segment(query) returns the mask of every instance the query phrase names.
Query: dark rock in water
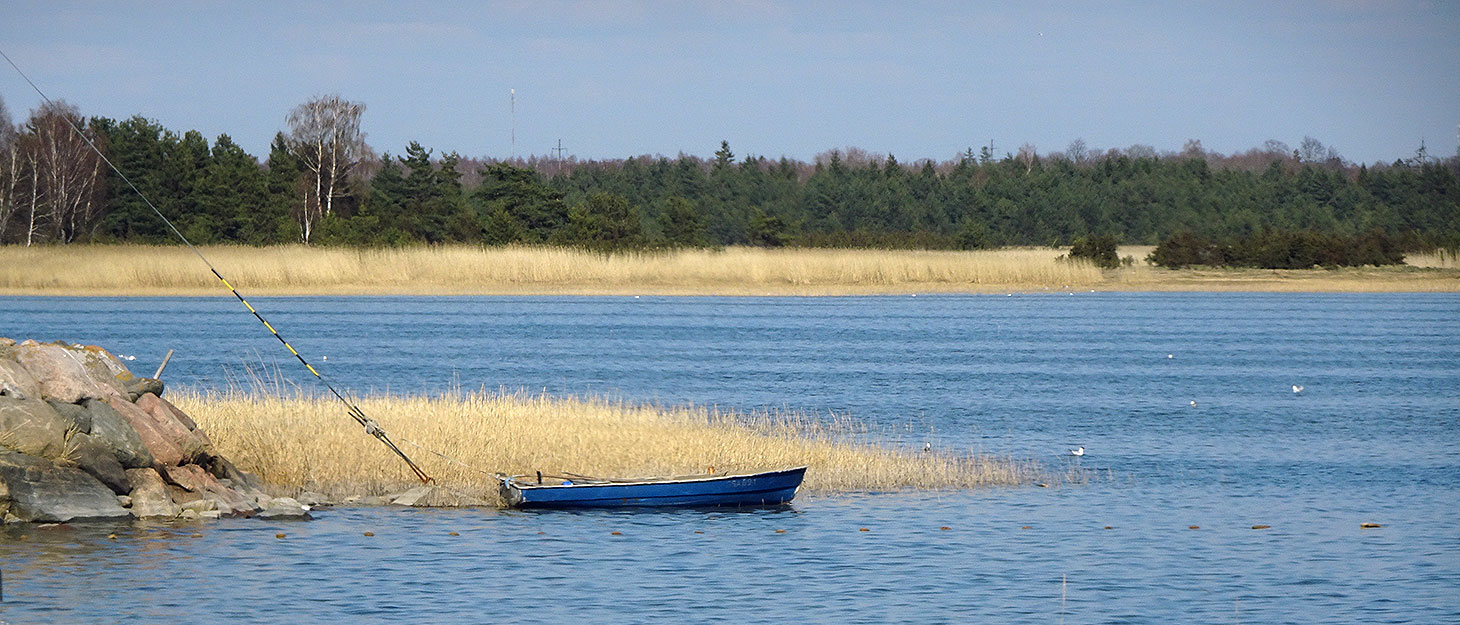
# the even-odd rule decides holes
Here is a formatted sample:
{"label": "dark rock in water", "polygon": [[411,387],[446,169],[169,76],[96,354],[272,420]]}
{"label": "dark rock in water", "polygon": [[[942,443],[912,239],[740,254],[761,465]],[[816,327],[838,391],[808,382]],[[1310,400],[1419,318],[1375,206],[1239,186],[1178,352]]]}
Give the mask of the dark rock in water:
{"label": "dark rock in water", "polygon": [[267,498],[261,501],[262,509],[256,516],[261,518],[276,519],[287,519],[308,520],[312,518],[309,514],[309,508],[301,504],[296,499],[285,497],[278,498]]}
{"label": "dark rock in water", "polygon": [[155,460],[135,429],[108,403],[96,400],[89,400],[84,406],[90,418],[92,426],[91,434],[101,440],[114,450],[116,457],[123,467],[129,469],[150,467],[154,465]]}
{"label": "dark rock in water", "polygon": [[37,398],[21,400],[4,397],[0,399],[0,432],[5,434],[4,439],[0,439],[0,446],[31,455],[47,458],[58,458],[64,453],[66,433],[72,423],[53,409],[48,403]]}
{"label": "dark rock in water", "polygon": [[184,463],[189,458],[173,440],[172,432],[166,430],[154,420],[152,416],[134,404],[113,397],[105,402],[124,418],[140,438],[143,444],[154,460],[154,465],[167,465],[176,466]]}
{"label": "dark rock in water", "polygon": [[120,506],[111,490],[91,476],[78,469],[57,466],[44,459],[12,451],[0,451],[0,509],[5,519],[29,522],[49,522],[58,523],[84,519],[122,518],[130,516],[130,512]]}
{"label": "dark rock in water", "polygon": [[39,399],[41,395],[40,386],[27,369],[15,361],[0,357],[0,397],[7,397],[13,399]]}
{"label": "dark rock in water", "polygon": [[125,474],[134,486],[130,494],[132,500],[131,513],[138,518],[175,518],[182,509],[173,502],[168,489],[162,478],[154,469],[128,469]]}
{"label": "dark rock in water", "polygon": [[81,469],[107,486],[117,495],[125,495],[133,489],[128,479],[124,468],[117,458],[113,449],[99,439],[90,435],[77,433],[72,435],[68,445],[69,449],[66,457],[73,462]]}
{"label": "dark rock in water", "polygon": [[91,433],[92,417],[83,406],[61,402],[51,399],[45,401],[58,413],[70,421],[74,430],[87,434]]}
{"label": "dark rock in water", "polygon": [[152,378],[133,378],[123,383],[125,389],[129,400],[135,402],[143,395],[149,393],[159,397],[163,394],[164,384],[160,379]]}

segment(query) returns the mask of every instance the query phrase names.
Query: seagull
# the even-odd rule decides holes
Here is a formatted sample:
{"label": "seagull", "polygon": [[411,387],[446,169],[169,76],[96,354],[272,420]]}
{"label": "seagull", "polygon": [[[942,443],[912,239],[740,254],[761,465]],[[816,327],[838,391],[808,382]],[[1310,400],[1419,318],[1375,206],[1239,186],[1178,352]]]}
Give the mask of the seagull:
{"label": "seagull", "polygon": [[1167,358],[1170,359],[1174,359],[1174,354],[1168,354]]}
{"label": "seagull", "polygon": [[1302,392],[1305,388],[1305,387],[1301,385],[1292,385],[1292,391],[1294,394],[1298,394]]}
{"label": "seagull", "polygon": [[924,453],[931,452],[931,443],[926,441],[923,449]]}
{"label": "seagull", "polygon": [[1073,456],[1081,456],[1085,455],[1085,449],[1082,445],[1076,449],[1069,450],[1069,454]]}
{"label": "seagull", "polygon": [[1198,404],[1197,403],[1195,400],[1191,400],[1190,402],[1190,406],[1193,407],[1197,407]]}

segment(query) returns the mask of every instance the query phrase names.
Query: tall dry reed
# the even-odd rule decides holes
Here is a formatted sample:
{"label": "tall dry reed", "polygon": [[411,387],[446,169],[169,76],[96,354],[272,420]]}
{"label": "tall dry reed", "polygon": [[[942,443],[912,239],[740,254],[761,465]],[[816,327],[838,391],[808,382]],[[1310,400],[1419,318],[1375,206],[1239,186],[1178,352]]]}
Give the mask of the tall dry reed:
{"label": "tall dry reed", "polygon": [[[608,476],[677,475],[809,465],[804,490],[823,493],[918,488],[963,488],[991,485],[1016,485],[1049,479],[1035,463],[968,454],[926,453],[875,445],[853,424],[790,416],[725,414],[688,407],[667,409],[592,398],[570,399],[514,394],[474,392],[432,396],[370,396],[358,402],[440,485],[494,498],[496,483],[489,474],[575,473]],[[206,429],[219,451],[278,490],[311,490],[337,495],[390,493],[414,485],[404,464],[353,422],[336,401],[308,396],[235,391],[206,393],[182,392],[169,397]],[[421,449],[431,449],[471,467],[451,463]]]}
{"label": "tall dry reed", "polygon": [[[680,294],[947,291],[965,291],[1094,285],[1102,280],[1101,270],[1087,263],[1058,262],[1058,249],[1011,249],[978,252],[739,248],[633,253],[608,255],[563,248],[533,247],[486,248],[458,246],[372,249],[293,246],[268,247],[210,246],[201,250],[231,282],[247,293],[584,293],[662,292]],[[222,287],[188,249],[172,246],[97,246],[0,247],[0,291],[68,294],[217,294]]]}

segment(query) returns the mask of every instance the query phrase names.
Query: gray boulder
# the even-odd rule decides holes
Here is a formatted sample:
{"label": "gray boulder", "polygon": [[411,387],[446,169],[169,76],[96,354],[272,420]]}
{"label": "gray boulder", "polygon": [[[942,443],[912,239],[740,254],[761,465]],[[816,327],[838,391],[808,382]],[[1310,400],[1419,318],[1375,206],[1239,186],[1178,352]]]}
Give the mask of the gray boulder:
{"label": "gray boulder", "polygon": [[135,429],[128,423],[126,419],[107,403],[96,400],[88,400],[84,406],[91,420],[91,433],[113,449],[118,460],[126,469],[153,467],[155,461]]}
{"label": "gray boulder", "polygon": [[175,518],[182,510],[170,497],[169,490],[160,475],[154,469],[128,469],[125,474],[133,486],[130,496],[132,500],[131,513],[138,518]]}
{"label": "gray boulder", "polygon": [[14,360],[0,356],[0,397],[8,397],[14,399],[37,399],[41,397],[40,386],[28,370]]}
{"label": "gray boulder", "polygon": [[49,458],[59,458],[64,452],[67,431],[72,422],[59,414],[46,402],[39,399],[13,399],[9,397],[0,397],[0,446],[31,455]]}
{"label": "gray boulder", "polygon": [[301,504],[296,499],[285,497],[278,498],[267,498],[260,501],[263,509],[255,516],[270,519],[290,519],[307,520],[311,518],[308,507]]}
{"label": "gray boulder", "polygon": [[58,466],[44,459],[13,451],[0,451],[0,489],[5,493],[0,505],[6,517],[28,522],[46,522],[61,523],[75,520],[121,518],[129,517],[130,513],[119,505],[113,492],[94,478],[79,469]]}
{"label": "gray boulder", "polygon": [[154,378],[132,378],[122,383],[125,389],[129,400],[135,402],[142,396],[149,393],[160,397],[163,393],[164,388],[164,384],[161,380]]}
{"label": "gray boulder", "polygon": [[107,486],[117,495],[124,495],[132,490],[132,486],[113,449],[98,438],[85,434],[77,433],[72,435],[68,443],[67,459],[73,462],[81,469]]}
{"label": "gray boulder", "polygon": [[74,404],[64,403],[53,399],[49,399],[45,401],[58,413],[70,421],[74,430],[87,434],[91,434],[92,418],[84,407]]}

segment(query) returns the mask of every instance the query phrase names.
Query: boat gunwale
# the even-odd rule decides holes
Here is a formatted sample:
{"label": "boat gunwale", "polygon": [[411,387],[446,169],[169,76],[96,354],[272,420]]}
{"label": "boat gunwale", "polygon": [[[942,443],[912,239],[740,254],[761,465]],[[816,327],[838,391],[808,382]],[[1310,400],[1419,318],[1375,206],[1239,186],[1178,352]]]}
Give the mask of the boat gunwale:
{"label": "boat gunwale", "polygon": [[520,490],[565,489],[596,487],[642,486],[668,484],[677,484],[727,480],[741,478],[755,478],[808,470],[809,465],[752,473],[654,478],[631,482],[623,481],[601,482],[575,482],[568,484],[522,484],[513,479],[520,476],[504,476],[500,478],[503,484]]}

